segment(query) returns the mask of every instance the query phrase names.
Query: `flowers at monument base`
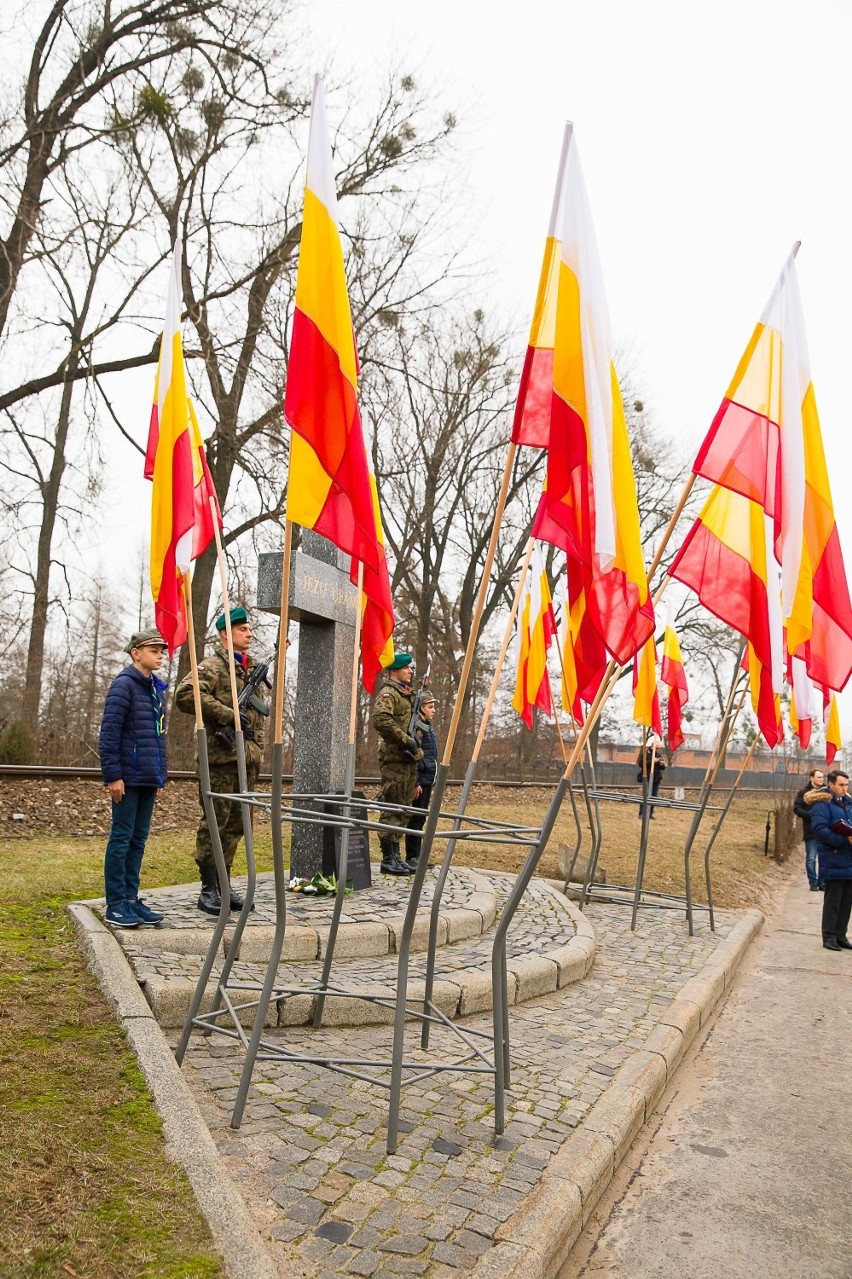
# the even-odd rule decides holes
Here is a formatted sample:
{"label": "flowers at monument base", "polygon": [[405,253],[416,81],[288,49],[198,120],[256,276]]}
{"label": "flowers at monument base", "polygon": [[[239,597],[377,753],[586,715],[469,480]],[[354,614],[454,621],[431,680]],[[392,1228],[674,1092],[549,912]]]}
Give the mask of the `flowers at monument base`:
{"label": "flowers at monument base", "polygon": [[[321,872],[317,872],[313,877],[309,878],[296,876],[290,879],[287,886],[289,891],[307,896],[334,896],[338,890],[338,883],[336,875],[332,873],[327,876]],[[351,896],[354,890],[347,888],[344,893]]]}

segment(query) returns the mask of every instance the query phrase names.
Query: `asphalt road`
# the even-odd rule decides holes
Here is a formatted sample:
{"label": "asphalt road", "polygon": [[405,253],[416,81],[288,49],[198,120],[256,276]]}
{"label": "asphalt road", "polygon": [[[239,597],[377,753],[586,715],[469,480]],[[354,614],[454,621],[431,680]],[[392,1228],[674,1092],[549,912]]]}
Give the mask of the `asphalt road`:
{"label": "asphalt road", "polygon": [[836,953],[822,949],[820,932],[821,894],[809,893],[803,870],[795,870],[760,938],[756,941],[722,1010],[682,1067],[651,1126],[630,1152],[558,1279],[752,1279],[756,1275],[782,1279],[852,1279],[852,951]]}

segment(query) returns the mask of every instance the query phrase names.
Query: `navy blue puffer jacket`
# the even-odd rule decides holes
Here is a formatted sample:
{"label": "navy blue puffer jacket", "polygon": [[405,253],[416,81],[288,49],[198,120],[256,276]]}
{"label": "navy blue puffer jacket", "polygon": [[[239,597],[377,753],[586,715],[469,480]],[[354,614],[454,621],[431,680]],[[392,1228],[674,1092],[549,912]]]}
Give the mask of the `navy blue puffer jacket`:
{"label": "navy blue puffer jacket", "polygon": [[824,799],[811,804],[811,815],[812,835],[818,844],[820,880],[852,880],[852,847],[847,836],[831,830],[832,824],[843,820],[852,827],[852,797],[845,794],[842,798],[828,792]]}
{"label": "navy blue puffer jacket", "polygon": [[418,762],[416,784],[422,787],[434,784],[436,774],[438,753],[436,737],[430,724],[427,729],[422,731],[420,741],[421,748],[423,752],[423,759]]}
{"label": "navy blue puffer jacket", "polygon": [[147,677],[130,664],[120,672],[107,691],[99,741],[99,752],[104,783],[122,780],[126,786],[155,787],[162,788],[166,782],[165,706],[164,693],[168,685],[153,675]]}

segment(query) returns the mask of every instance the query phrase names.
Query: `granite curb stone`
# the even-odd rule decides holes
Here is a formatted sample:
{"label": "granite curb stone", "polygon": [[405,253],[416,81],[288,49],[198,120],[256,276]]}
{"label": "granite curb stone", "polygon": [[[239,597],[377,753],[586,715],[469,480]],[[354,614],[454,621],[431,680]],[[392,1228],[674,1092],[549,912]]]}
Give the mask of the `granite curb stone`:
{"label": "granite curb stone", "polygon": [[184,1168],[230,1279],[278,1279],[278,1272],[242,1199],[226,1169],[207,1126],[168,1045],[127,964],[126,958],[115,938],[87,907],[75,903],[67,907],[90,968],[107,1000],[123,1024],[163,1124],[167,1157]]}
{"label": "granite curb stone", "polygon": [[[723,992],[730,986],[742,958],[765,920],[760,910],[747,910],[694,977],[686,982],[661,1019],[664,1024],[649,1035],[643,1049],[633,1054],[616,1073],[610,1086],[544,1170],[540,1182],[513,1216],[501,1225],[496,1234],[500,1247],[472,1271],[471,1279],[486,1279],[499,1273],[506,1279],[552,1279],[558,1272],[632,1142],[656,1104],[699,1028],[706,1024]],[[514,1251],[495,1256],[506,1245],[514,1245]]]}

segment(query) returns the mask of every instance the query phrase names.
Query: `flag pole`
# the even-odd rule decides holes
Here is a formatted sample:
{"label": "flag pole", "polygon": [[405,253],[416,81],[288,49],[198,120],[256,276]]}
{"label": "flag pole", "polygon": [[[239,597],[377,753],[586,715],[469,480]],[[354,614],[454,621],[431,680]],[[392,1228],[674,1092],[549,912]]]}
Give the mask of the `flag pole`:
{"label": "flag pole", "polygon": [[[427,1015],[432,998],[439,917],[444,889],[457,842],[456,832],[460,830],[477,768],[478,760],[485,736],[510,641],[534,547],[534,539],[529,537],[514,597],[497,660],[489,692],[482,715],[478,733],[468,766],[433,894],[430,912],[430,927],[427,951],[423,1009]],[[429,1047],[430,1021],[424,1017],[421,1029],[421,1047],[424,1051]]]}
{"label": "flag pole", "polygon": [[232,629],[230,615],[230,604],[227,583],[227,576],[218,520],[218,511],[213,497],[211,495],[209,502],[213,523],[218,568],[223,599],[225,626],[228,643],[228,663],[230,686],[236,733],[242,733],[236,679]]}
{"label": "flag pole", "polygon": [[402,1084],[402,1064],[408,980],[410,943],[446,786],[451,758],[463,706],[501,526],[506,504],[517,445],[510,439],[492,527],[458,685],[456,697],[443,755],[436,770],[429,811],[420,844],[420,852],[398,943],[398,958],[386,1148],[389,1154],[395,1153],[398,1139],[398,1121]]}
{"label": "flag pole", "polygon": [[460,719],[486,598],[492,568],[498,542],[500,529],[506,505],[511,474],[518,446],[511,440],[507,452],[503,475],[489,543],[484,564],[459,681],[453,713],[446,738],[442,763],[445,767],[449,766]]}
{"label": "flag pole", "polygon": [[289,622],[289,587],[290,583],[293,527],[292,521],[285,519],[282,571],[282,584],[279,617],[279,626],[278,649],[276,663],[276,679],[274,713],[275,717],[273,737],[274,745],[283,746],[283,713],[287,642],[287,637]]}
{"label": "flag pole", "polygon": [[198,666],[193,615],[192,608],[191,583],[190,574],[181,575],[181,581],[184,598],[187,626],[187,637],[189,653],[191,678],[197,731],[203,730],[203,722],[198,673]]}
{"label": "flag pole", "polygon": [[325,999],[325,992],[328,986],[344,898],[346,891],[350,829],[348,820],[351,816],[351,801],[355,771],[357,710],[363,605],[363,588],[364,568],[362,560],[358,562],[355,631],[351,686],[349,731],[343,789],[342,817],[345,823],[341,828],[339,862],[337,870],[337,883],[333,912],[326,944],[323,968],[314,1013],[313,1024],[316,1029],[321,1026]]}
{"label": "flag pole", "polygon": [[[236,677],[236,670],[226,566],[219,526],[219,513],[215,498],[212,494],[208,499],[212,519],[224,609],[225,629],[228,641],[228,665],[235,730],[235,744],[239,792],[243,795],[247,794],[248,788],[244,730],[242,726]],[[256,884],[256,875],[253,842],[253,809],[244,799],[241,803],[241,811],[247,868],[247,886],[242,908],[223,973],[223,980],[227,981],[231,964],[228,958],[236,953],[245,923],[252,908]],[[223,895],[221,910],[227,914],[230,909],[230,872],[228,869],[228,902]]]}
{"label": "flag pole", "polygon": [[[175,1055],[178,1066],[182,1064],[195,1019],[198,1013],[214,963],[217,959],[229,916],[225,900],[228,893],[228,879],[218,826],[212,801],[206,731],[203,722],[192,604],[191,580],[188,574],[182,577],[187,624],[187,636],[196,720],[196,741],[201,802],[208,826],[220,890],[221,905],[185,1020]],[[217,999],[220,990],[217,984]]]}
{"label": "flag pole", "polygon": [[743,761],[738,774],[729,791],[724,807],[715,824],[704,853],[705,880],[708,905],[709,919],[711,931],[715,932],[715,922],[710,873],[710,854],[717,835],[727,815],[745,772],[753,757],[760,738],[759,732],[755,737]]}
{"label": "flag pole", "polygon": [[289,606],[289,588],[291,572],[292,522],[285,516],[278,646],[276,665],[275,702],[271,767],[272,773],[270,807],[275,904],[275,927],[265,974],[259,996],[230,1124],[235,1129],[240,1126],[282,952],[286,928],[286,910],[287,878],[284,861],[282,822],[283,752],[283,710]]}

